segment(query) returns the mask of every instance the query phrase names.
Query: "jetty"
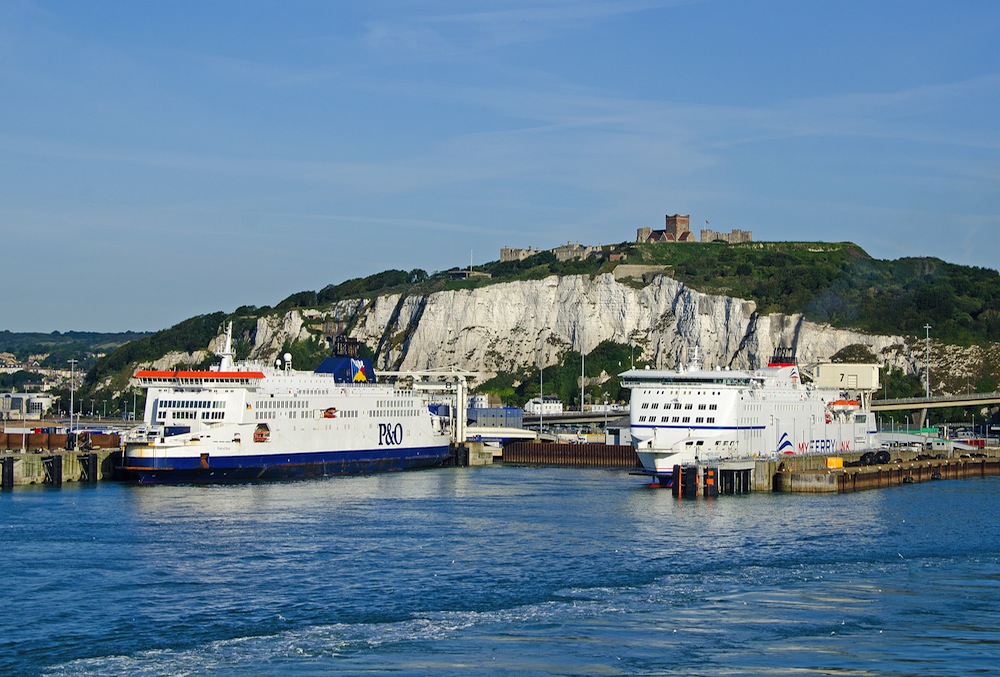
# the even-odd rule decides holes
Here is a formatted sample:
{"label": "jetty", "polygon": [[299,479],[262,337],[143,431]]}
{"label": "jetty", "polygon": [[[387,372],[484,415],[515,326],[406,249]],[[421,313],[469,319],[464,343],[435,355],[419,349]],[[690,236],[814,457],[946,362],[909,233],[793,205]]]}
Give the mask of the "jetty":
{"label": "jetty", "polygon": [[121,465],[120,441],[118,434],[76,433],[71,436],[65,433],[25,432],[19,433],[0,433],[0,489],[7,490],[19,485],[30,485],[34,484],[59,486],[65,482],[94,483],[98,481],[115,479],[115,467]]}
{"label": "jetty", "polygon": [[[861,452],[834,456],[818,454],[724,461],[676,468],[670,483],[660,485],[672,489],[677,496],[694,496],[737,495],[751,492],[806,493],[845,493],[947,479],[1000,476],[1000,447],[987,447],[969,454],[929,454],[909,449],[895,449],[886,453],[886,462],[863,464]],[[499,461],[507,464],[635,469],[634,474],[649,476],[654,485],[659,484],[657,477],[639,469],[639,460],[631,446],[583,444],[555,444],[515,442],[505,445]],[[675,476],[681,481],[673,482]]]}

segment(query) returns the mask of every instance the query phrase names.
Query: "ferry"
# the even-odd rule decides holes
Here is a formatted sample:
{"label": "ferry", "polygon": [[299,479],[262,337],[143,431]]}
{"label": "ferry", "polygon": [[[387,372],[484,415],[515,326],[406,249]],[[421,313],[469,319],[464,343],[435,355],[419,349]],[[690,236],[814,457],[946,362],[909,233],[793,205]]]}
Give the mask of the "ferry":
{"label": "ferry", "polygon": [[633,369],[620,374],[623,386],[630,389],[630,421],[633,444],[642,465],[642,473],[653,476],[662,484],[670,484],[674,466],[814,454],[839,454],[878,448],[876,419],[868,410],[868,393],[816,387],[803,381],[793,351],[780,349],[765,368],[749,371],[701,369],[696,350],[688,369],[672,370]]}
{"label": "ferry", "polygon": [[325,359],[314,372],[293,370],[288,353],[271,365],[253,361],[235,361],[232,349],[232,325],[227,326],[220,364],[207,370],[181,371],[138,370],[132,381],[147,392],[143,424],[125,434],[122,473],[142,484],[236,482],[425,468],[444,464],[450,457],[448,420],[441,407],[417,393],[377,382],[371,361],[360,357],[356,340],[338,336],[334,355]]}

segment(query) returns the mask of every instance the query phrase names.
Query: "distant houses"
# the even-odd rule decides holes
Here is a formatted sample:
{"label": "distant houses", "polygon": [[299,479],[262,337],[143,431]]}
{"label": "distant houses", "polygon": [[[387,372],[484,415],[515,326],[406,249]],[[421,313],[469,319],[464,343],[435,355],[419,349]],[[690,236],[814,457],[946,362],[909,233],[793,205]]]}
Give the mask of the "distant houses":
{"label": "distant houses", "polygon": [[546,396],[542,398],[536,397],[529,400],[524,407],[524,412],[529,414],[538,415],[544,415],[561,414],[564,410],[564,406],[562,402],[558,397],[550,396]]}
{"label": "distant houses", "polygon": [[0,420],[39,420],[48,412],[52,410],[56,397],[48,394],[30,393],[2,393],[0,397]]}

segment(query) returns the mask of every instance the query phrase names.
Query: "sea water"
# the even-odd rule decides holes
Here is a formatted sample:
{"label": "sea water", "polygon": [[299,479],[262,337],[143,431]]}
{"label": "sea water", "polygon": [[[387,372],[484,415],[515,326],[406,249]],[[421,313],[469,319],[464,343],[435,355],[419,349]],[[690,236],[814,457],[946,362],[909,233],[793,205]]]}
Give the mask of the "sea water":
{"label": "sea water", "polygon": [[236,486],[133,486],[110,483],[19,488],[0,495],[0,674],[47,675],[447,674],[748,675],[962,675],[1000,672],[1000,478],[939,481],[846,495],[767,495],[679,500],[621,471],[493,466]]}

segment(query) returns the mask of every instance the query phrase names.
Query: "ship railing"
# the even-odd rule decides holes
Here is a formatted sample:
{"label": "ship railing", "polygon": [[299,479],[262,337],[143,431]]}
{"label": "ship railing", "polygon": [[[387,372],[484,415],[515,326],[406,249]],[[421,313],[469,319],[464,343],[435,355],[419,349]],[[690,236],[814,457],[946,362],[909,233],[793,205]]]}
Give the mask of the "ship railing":
{"label": "ship railing", "polygon": [[154,439],[162,437],[164,430],[163,426],[151,426],[141,425],[126,431],[123,436],[123,441],[127,443],[145,442]]}

